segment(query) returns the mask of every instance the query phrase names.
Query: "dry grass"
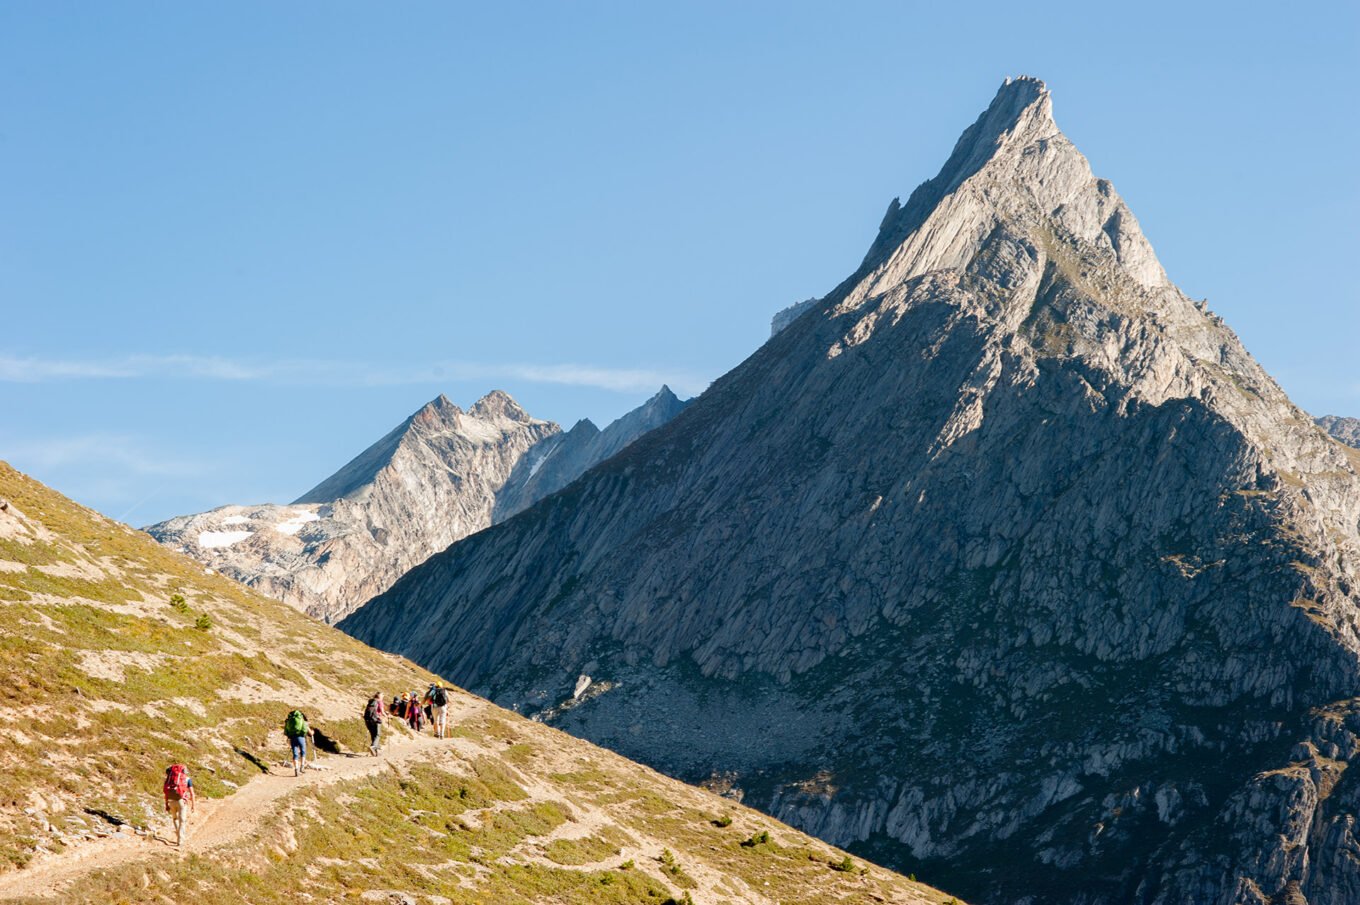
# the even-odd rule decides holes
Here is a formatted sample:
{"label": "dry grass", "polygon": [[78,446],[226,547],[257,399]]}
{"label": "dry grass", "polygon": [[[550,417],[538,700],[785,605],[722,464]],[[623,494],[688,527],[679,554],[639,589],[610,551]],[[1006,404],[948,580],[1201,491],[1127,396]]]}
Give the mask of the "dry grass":
{"label": "dry grass", "polygon": [[[227,796],[285,751],[279,725],[289,709],[300,705],[324,732],[352,751],[367,745],[358,713],[371,690],[421,687],[431,676],[399,658],[374,651],[276,601],[262,598],[155,544],[150,538],[88,512],[0,463],[0,496],[13,502],[0,527],[0,848],[0,873],[72,843],[97,827],[96,809],[138,826],[158,820],[160,780],[165,763],[189,762],[201,795]],[[942,902],[944,895],[889,872],[846,861],[845,854],[758,814],[457,692],[455,730],[427,759],[395,764],[363,778],[298,789],[261,818],[258,832],[207,857],[170,855],[149,843],[136,859],[78,877],[60,893],[62,901],[291,903],[372,901],[362,895],[396,892],[427,902],[484,903],[704,903]],[[770,841],[742,846],[763,831]]]}

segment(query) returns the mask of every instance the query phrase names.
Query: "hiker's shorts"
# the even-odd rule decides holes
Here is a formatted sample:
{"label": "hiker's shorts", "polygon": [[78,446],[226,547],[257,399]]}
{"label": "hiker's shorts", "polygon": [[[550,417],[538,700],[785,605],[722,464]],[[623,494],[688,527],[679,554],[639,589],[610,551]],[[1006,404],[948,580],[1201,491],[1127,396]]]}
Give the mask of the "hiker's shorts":
{"label": "hiker's shorts", "polygon": [[305,736],[288,736],[293,758],[298,759],[306,759],[306,741]]}

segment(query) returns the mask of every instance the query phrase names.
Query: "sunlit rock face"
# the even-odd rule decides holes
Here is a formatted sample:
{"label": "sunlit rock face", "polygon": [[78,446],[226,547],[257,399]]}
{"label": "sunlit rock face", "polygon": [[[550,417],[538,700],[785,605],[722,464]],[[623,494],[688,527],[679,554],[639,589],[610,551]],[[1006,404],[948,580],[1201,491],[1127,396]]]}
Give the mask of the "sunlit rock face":
{"label": "sunlit rock face", "polygon": [[[1360,640],[1357,636],[1360,462],[1290,402],[1219,318],[1171,284],[1126,204],[1056,127],[1042,82],[1011,80],[961,139],[939,175],[890,208],[861,266],[681,413],[556,495],[434,557],[345,621],[342,628],[527,713],[550,709],[556,725],[689,780],[714,777],[780,818],[983,903],[1340,903],[1360,901],[1360,784],[1349,769],[1360,747]],[[577,703],[572,689],[583,674],[606,690]]]}
{"label": "sunlit rock face", "polygon": [[291,505],[228,505],[208,512],[174,518],[146,529],[160,542],[193,556],[221,573],[333,623],[389,587],[406,571],[458,540],[502,520],[570,483],[591,467],[671,418],[686,406],[664,386],[652,399],[600,430],[586,420],[565,434],[553,423],[531,417],[504,391],[492,391],[465,412],[441,395]]}
{"label": "sunlit rock face", "polygon": [[390,586],[406,571],[448,545],[490,524],[496,493],[528,449],[559,432],[557,425],[530,417],[506,394],[497,390],[464,411],[440,395],[336,473],[290,505],[226,506],[203,513],[175,518],[147,529],[156,539],[189,554],[222,573],[332,623]]}

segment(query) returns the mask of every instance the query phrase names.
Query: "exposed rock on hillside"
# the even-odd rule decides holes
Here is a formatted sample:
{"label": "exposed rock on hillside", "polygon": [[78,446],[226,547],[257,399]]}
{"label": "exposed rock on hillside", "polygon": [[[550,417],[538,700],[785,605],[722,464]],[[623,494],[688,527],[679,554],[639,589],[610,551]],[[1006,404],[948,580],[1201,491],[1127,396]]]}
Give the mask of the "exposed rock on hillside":
{"label": "exposed rock on hillside", "polygon": [[1360,419],[1348,417],[1334,416],[1324,416],[1316,419],[1317,423],[1333,437],[1351,447],[1360,448]]}
{"label": "exposed rock on hillside", "polygon": [[772,317],[771,324],[771,336],[775,335],[785,328],[799,316],[817,304],[820,300],[816,298],[809,298],[781,310]]}
{"label": "exposed rock on hillside", "polygon": [[600,431],[586,420],[564,435],[555,423],[532,418],[503,391],[490,393],[465,412],[441,395],[291,505],[224,506],[204,513],[178,517],[145,529],[157,540],[195,558],[223,574],[332,623],[389,587],[404,573],[434,553],[560,489],[649,430],[666,422],[685,406],[665,387],[652,399]]}
{"label": "exposed rock on hillside", "polygon": [[354,635],[443,671],[504,704],[531,711],[566,701],[582,673],[612,689],[559,712],[557,725],[683,777],[720,776],[753,803],[817,834],[935,877],[980,901],[1024,903],[1340,903],[1360,901],[1360,787],[1349,768],[1360,751],[1359,460],[1295,408],[1221,320],[1171,285],[1132,213],[1055,125],[1043,83],[1016,79],[963,135],[939,175],[890,208],[859,270],[671,421],[554,497],[434,558],[344,622]]}

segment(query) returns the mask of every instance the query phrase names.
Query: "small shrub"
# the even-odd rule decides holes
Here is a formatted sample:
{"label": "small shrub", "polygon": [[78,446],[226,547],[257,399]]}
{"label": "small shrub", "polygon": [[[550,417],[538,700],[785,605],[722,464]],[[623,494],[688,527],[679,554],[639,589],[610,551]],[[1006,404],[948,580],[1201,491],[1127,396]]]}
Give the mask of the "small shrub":
{"label": "small shrub", "polygon": [[724,828],[729,827],[733,821],[731,816],[726,814],[711,821],[712,824],[717,827]]}
{"label": "small shrub", "polygon": [[741,842],[743,847],[753,848],[759,845],[770,843],[770,837],[768,831],[762,831],[755,833],[749,838]]}
{"label": "small shrub", "polygon": [[176,593],[169,598],[169,602],[173,609],[181,613],[188,613],[189,609],[188,603],[183,595]]}
{"label": "small shrub", "polygon": [[207,631],[212,627],[212,622],[209,616],[205,614],[200,614],[195,621],[195,626],[198,630]]}
{"label": "small shrub", "polygon": [[635,865],[634,860],[630,858],[624,862],[620,865],[619,869],[625,871],[634,869]]}
{"label": "small shrub", "polygon": [[842,872],[849,872],[853,870],[855,866],[853,861],[849,856],[845,856],[840,862],[831,863],[831,869]]}

